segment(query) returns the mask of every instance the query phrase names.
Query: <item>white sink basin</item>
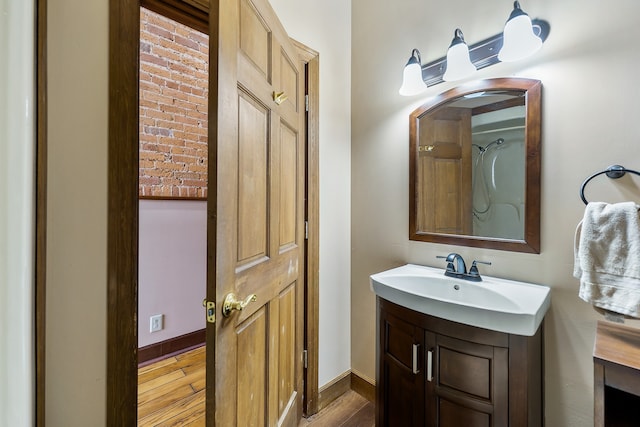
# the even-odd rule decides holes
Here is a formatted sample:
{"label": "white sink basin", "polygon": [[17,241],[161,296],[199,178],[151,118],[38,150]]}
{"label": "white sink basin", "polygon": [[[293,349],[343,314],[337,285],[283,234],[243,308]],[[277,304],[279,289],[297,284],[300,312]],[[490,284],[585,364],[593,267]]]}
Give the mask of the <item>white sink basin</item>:
{"label": "white sink basin", "polygon": [[370,279],[372,290],[381,298],[422,313],[469,325],[512,334],[531,336],[535,334],[550,305],[550,288],[545,286],[484,276],[482,282],[475,282],[444,276],[444,268],[440,269],[416,265],[409,264],[372,275]]}

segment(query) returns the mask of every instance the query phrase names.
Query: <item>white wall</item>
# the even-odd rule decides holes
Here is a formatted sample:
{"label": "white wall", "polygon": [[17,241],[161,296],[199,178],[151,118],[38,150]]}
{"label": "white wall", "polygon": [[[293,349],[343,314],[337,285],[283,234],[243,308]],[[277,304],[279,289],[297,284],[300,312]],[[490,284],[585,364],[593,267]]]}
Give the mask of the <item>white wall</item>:
{"label": "white wall", "polygon": [[340,0],[308,2],[296,0],[271,0],[270,2],[290,36],[298,41],[319,52],[320,64],[320,148],[320,216],[319,353],[319,385],[322,386],[350,369],[350,256],[350,225],[351,125],[350,121],[351,107],[351,33],[351,2]]}
{"label": "white wall", "polygon": [[[429,97],[457,85],[448,83],[431,87],[425,95],[406,99],[397,94],[403,67],[413,48],[420,48],[425,63],[445,55],[455,28],[460,26],[470,44],[500,32],[513,4],[505,1],[436,0],[353,0],[352,53],[352,245],[352,361],[354,370],[375,376],[375,299],[368,282],[369,274],[408,262],[443,267],[435,256],[456,250],[466,258],[493,261],[493,265],[484,269],[485,274],[540,283],[552,286],[552,306],[545,320],[545,384],[546,426],[590,426],[592,422],[592,351],[596,319],[603,318],[577,297],[578,283],[572,276],[574,230],[585,209],[577,193],[584,178],[615,163],[640,170],[639,90],[637,73],[640,63],[636,42],[640,33],[636,20],[640,7],[634,0],[620,0],[610,4],[596,0],[541,0],[520,3],[531,16],[546,19],[552,25],[549,38],[538,55],[518,63],[495,65],[478,72],[474,78],[517,76],[539,79],[543,82],[541,255],[525,254],[408,241],[408,114]],[[633,200],[640,202],[640,179],[627,177],[615,182],[604,178],[591,182],[587,191],[590,200],[618,201]]]}
{"label": "white wall", "polygon": [[0,426],[31,425],[34,420],[34,315],[34,210],[35,143],[34,48],[34,2],[0,0],[0,379]]}
{"label": "white wall", "polygon": [[46,343],[46,425],[50,427],[104,426],[106,414],[106,390],[107,202],[108,90],[108,0],[49,0],[48,5],[48,175]]}

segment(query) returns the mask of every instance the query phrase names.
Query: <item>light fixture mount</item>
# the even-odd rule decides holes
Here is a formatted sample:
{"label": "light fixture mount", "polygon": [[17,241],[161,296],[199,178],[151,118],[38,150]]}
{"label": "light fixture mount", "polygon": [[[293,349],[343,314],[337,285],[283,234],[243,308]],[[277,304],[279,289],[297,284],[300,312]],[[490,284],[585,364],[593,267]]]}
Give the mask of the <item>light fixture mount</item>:
{"label": "light fixture mount", "polygon": [[518,0],[514,1],[514,8],[509,17],[507,21],[509,21],[519,16],[523,15],[528,16],[521,8],[521,7]]}
{"label": "light fixture mount", "polygon": [[464,36],[462,32],[458,27],[454,32],[454,37],[450,45],[450,48],[458,44],[465,43]]}

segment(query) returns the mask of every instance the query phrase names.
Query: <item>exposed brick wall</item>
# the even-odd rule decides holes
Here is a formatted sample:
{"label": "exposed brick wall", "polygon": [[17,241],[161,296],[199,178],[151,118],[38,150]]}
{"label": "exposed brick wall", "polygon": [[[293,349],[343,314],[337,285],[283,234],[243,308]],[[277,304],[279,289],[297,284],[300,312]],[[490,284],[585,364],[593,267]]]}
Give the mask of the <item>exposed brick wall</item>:
{"label": "exposed brick wall", "polygon": [[155,13],[141,8],[140,60],[140,181],[139,196],[207,197],[207,142],[208,36]]}

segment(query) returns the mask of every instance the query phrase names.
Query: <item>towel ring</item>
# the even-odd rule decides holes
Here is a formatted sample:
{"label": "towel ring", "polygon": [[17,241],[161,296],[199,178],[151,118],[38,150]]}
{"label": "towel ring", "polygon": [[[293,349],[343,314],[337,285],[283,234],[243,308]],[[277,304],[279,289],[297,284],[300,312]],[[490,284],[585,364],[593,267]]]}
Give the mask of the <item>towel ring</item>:
{"label": "towel ring", "polygon": [[618,179],[625,175],[628,172],[640,176],[640,172],[634,170],[628,169],[620,165],[613,165],[604,170],[596,173],[587,178],[582,184],[580,190],[580,196],[585,205],[588,204],[584,194],[584,190],[587,184],[594,178],[600,175],[605,174],[612,179]]}

